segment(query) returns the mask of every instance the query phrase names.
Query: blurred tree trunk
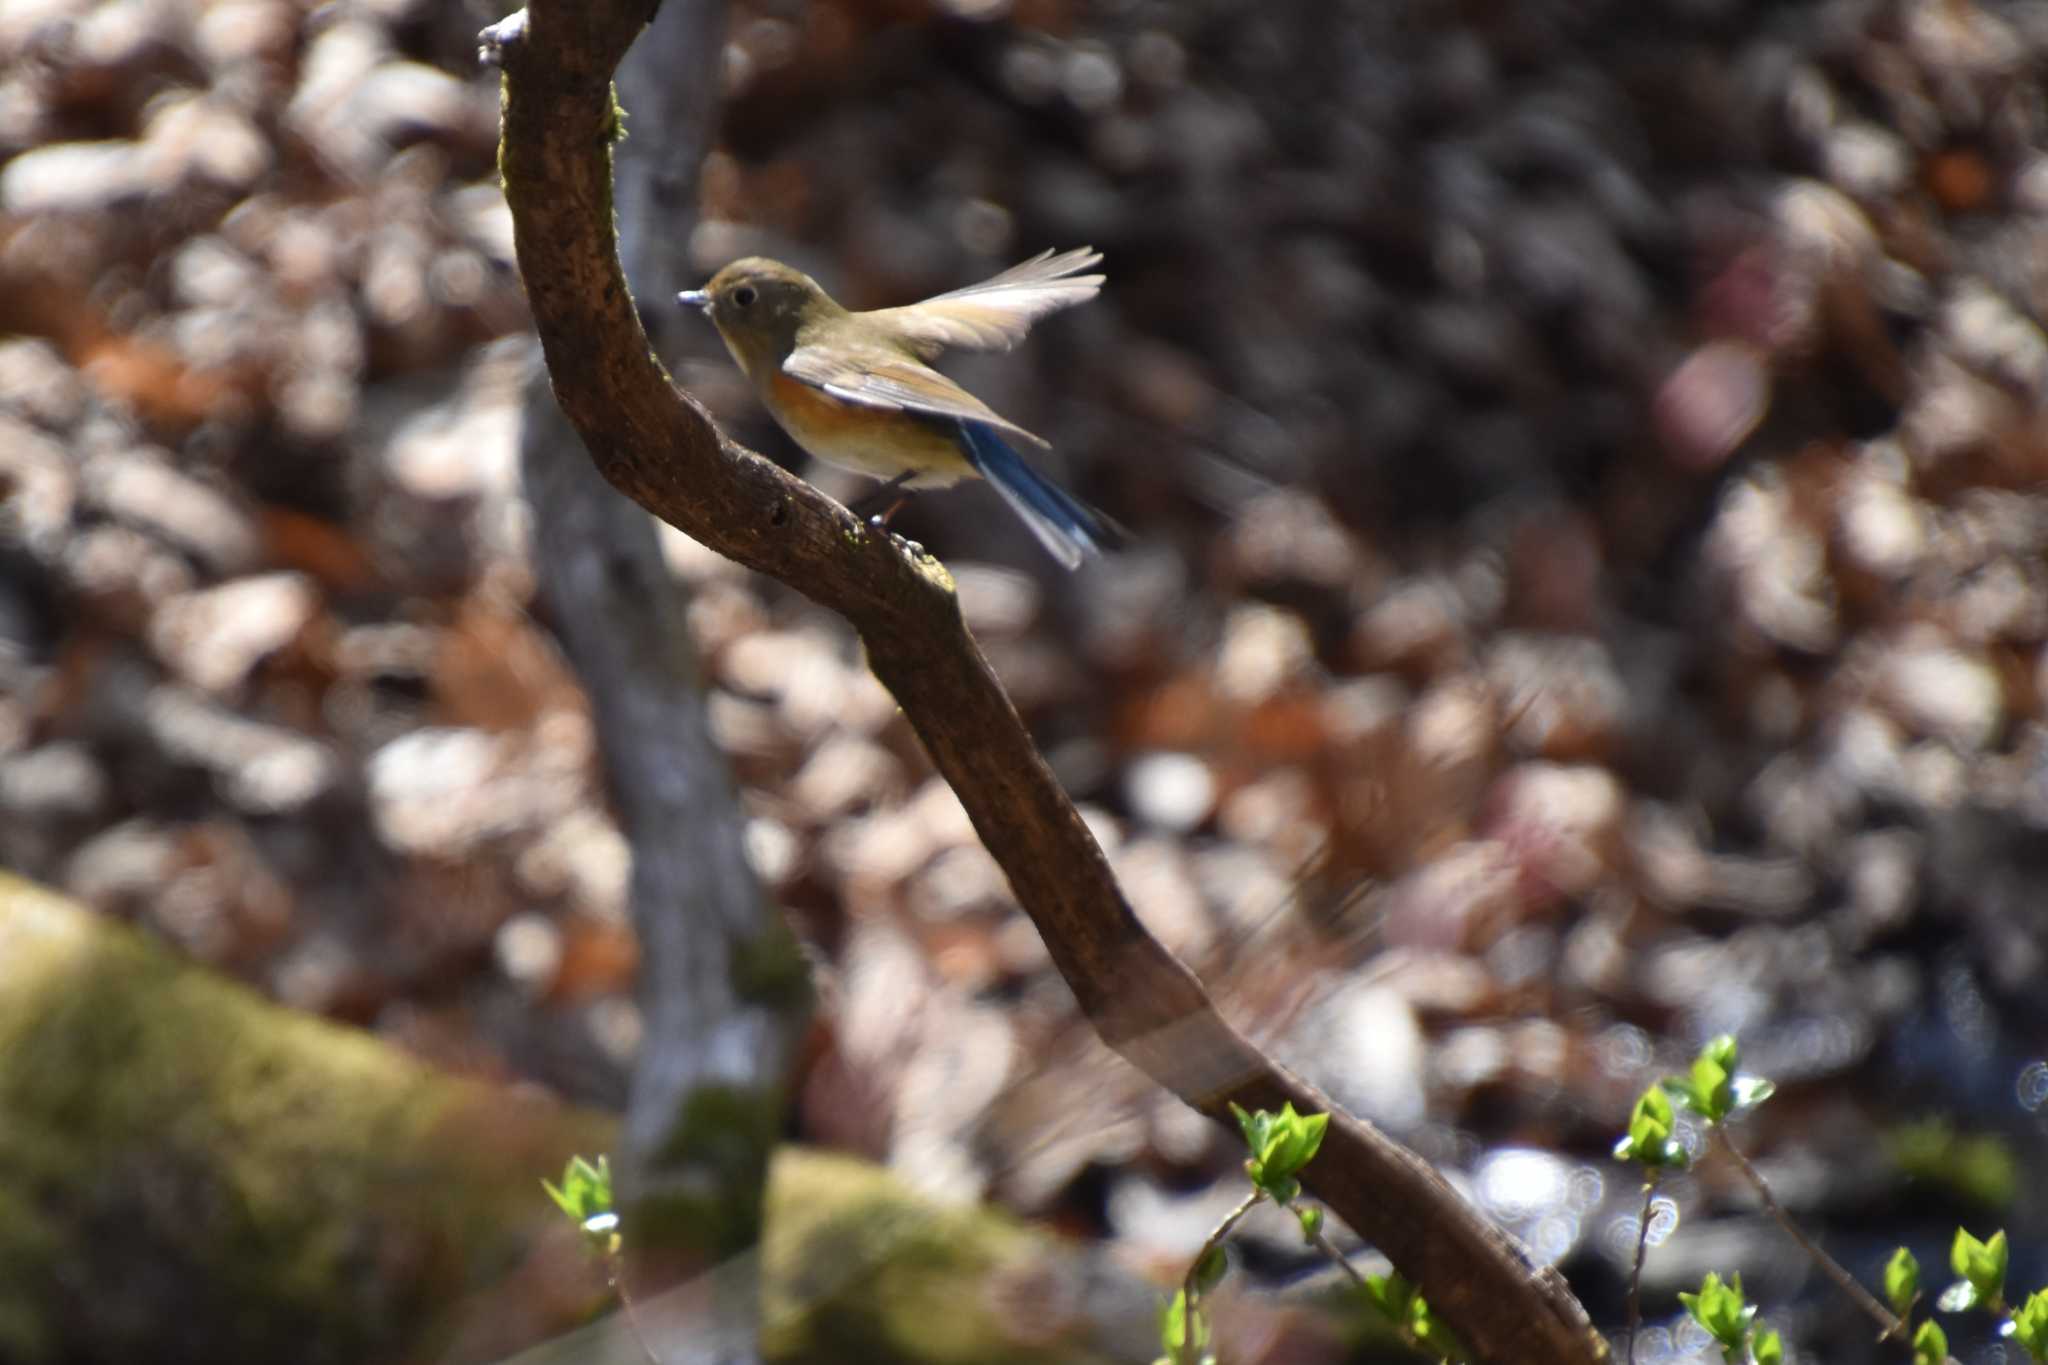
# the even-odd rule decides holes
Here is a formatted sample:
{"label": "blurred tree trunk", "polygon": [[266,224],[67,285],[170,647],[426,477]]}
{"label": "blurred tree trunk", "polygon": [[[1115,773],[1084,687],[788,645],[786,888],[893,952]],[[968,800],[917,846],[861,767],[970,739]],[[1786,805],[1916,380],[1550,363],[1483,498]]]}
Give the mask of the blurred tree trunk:
{"label": "blurred tree trunk", "polygon": [[[539,598],[590,696],[613,803],[633,853],[632,910],[641,950],[639,995],[646,1025],[617,1156],[631,1253],[649,1286],[694,1275],[704,1317],[663,1351],[667,1360],[743,1360],[754,1355],[758,1295],[743,1255],[758,1242],[767,1162],[784,1114],[788,1064],[808,1007],[807,972],[794,939],[763,895],[744,854],[744,821],[726,762],[709,733],[701,679],[686,628],[687,594],[666,570],[651,517],[607,486],[561,414],[544,375],[535,380],[527,411],[522,468],[534,514]],[[664,304],[686,282],[685,246],[694,221],[698,175],[716,117],[725,17],[724,0],[671,0],[635,47],[616,78],[629,136],[616,145],[617,219],[626,271],[656,339],[675,311]]]}

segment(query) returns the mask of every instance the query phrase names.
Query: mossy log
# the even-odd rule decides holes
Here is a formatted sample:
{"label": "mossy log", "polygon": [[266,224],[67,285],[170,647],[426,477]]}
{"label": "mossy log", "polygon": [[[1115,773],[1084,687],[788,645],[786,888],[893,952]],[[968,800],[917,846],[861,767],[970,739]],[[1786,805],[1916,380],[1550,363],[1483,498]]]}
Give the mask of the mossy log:
{"label": "mossy log", "polygon": [[[617,1122],[506,1088],[450,1077],[369,1035],[285,1010],[52,893],[0,873],[0,1359],[15,1365],[85,1362],[482,1362],[529,1350],[528,1360],[643,1360],[610,1308],[602,1274],[539,1188],[572,1154],[608,1151]],[[1150,1294],[1091,1254],[987,1209],[936,1209],[866,1162],[789,1149],[772,1166],[765,1258],[720,1273],[766,1273],[764,1345],[770,1358],[790,1362],[1096,1361],[1144,1350]],[[641,1306],[650,1338],[689,1333],[686,1292]]]}
{"label": "mossy log", "polygon": [[499,1354],[571,1325],[588,1310],[593,1292],[574,1243],[536,1184],[576,1150],[601,1150],[611,1141],[612,1120],[484,1084],[451,1078],[368,1035],[284,1010],[51,893],[0,875],[0,1359],[31,1365],[42,1361],[429,1360]]}

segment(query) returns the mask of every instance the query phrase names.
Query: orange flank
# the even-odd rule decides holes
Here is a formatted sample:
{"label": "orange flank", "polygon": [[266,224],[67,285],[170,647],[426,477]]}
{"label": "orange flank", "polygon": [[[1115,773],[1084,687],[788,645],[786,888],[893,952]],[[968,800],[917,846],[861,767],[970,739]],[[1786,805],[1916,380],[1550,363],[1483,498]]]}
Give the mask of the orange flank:
{"label": "orange flank", "polygon": [[888,478],[909,467],[925,471],[910,482],[917,487],[944,487],[973,472],[954,435],[945,424],[909,413],[849,403],[779,371],[771,374],[763,400],[780,425],[808,454],[880,478]]}
{"label": "orange flank", "polygon": [[812,433],[827,441],[849,430],[863,429],[891,415],[872,409],[854,413],[854,405],[825,393],[814,386],[777,371],[770,377],[768,403],[777,419],[807,447]]}

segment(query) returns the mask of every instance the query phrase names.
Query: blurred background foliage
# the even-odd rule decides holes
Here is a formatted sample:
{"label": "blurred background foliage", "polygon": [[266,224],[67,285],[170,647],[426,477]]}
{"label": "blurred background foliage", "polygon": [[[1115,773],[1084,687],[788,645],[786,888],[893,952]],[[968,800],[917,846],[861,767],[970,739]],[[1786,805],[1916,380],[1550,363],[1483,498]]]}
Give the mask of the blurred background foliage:
{"label": "blurred background foliage", "polygon": [[[1017,352],[953,368],[1006,416],[1053,439],[1052,472],[1135,532],[1128,554],[1061,576],[981,488],[922,497],[898,525],[954,568],[970,623],[1153,927],[1277,1054],[1432,1158],[1617,1323],[1637,1190],[1604,1156],[1639,1088],[1722,1030],[1781,1088],[1747,1137],[1786,1202],[1866,1281],[1900,1240],[1935,1265],[1959,1215],[2011,1228],[2016,1284],[2043,1280],[2048,915],[2048,6],[2031,0],[1537,0],[1513,5],[1129,0],[739,0],[723,61],[727,113],[683,250],[698,270],[761,251],[807,268],[852,307],[904,302],[976,279],[1047,246],[1101,248],[1109,287]],[[617,1106],[640,1028],[624,899],[631,852],[607,810],[586,701],[536,604],[516,452],[521,388],[534,363],[494,169],[496,81],[473,66],[481,10],[403,0],[9,0],[0,30],[0,860],[297,1009],[360,1026],[450,1072]],[[1003,881],[838,622],[670,534],[720,740],[744,785],[753,863],[817,954],[825,994],[792,1131],[899,1165],[937,1194],[992,1198],[1173,1276],[1233,1195],[1231,1142],[1114,1063],[1087,1035]],[[1646,1283],[1661,1358],[1699,1346],[1660,1324],[1701,1270],[1739,1271],[1800,1352],[1860,1360],[1867,1336],[1712,1163],[1663,1187]],[[704,326],[664,320],[675,374],[756,447],[793,461]],[[1250,1230],[1248,1262],[1277,1283],[1305,1268],[1282,1228]]]}

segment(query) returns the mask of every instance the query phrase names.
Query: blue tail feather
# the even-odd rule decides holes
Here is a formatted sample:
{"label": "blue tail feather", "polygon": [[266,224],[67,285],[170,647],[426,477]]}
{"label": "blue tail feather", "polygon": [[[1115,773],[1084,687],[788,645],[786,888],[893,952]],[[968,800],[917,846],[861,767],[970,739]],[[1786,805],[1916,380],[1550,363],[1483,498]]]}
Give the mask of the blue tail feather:
{"label": "blue tail feather", "polygon": [[980,422],[959,422],[963,449],[979,473],[991,484],[1054,557],[1066,568],[1076,568],[1086,554],[1101,553],[1117,539],[1108,521],[1032,468],[994,429]]}

